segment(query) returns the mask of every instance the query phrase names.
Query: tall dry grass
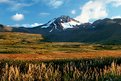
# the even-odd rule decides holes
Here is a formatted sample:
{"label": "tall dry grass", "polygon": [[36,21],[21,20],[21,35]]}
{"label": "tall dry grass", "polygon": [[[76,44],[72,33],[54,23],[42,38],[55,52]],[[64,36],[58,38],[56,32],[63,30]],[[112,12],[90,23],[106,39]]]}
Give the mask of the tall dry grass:
{"label": "tall dry grass", "polygon": [[60,62],[55,63],[49,62],[50,63],[45,63],[43,62],[39,64],[27,63],[25,65],[21,66],[22,65],[12,64],[6,63],[4,67],[3,65],[0,69],[0,81],[121,81],[121,65],[119,64],[115,64],[117,63],[113,61],[110,65],[104,65],[104,67],[100,67],[96,65],[93,61],[88,61],[84,62],[84,63],[80,61],[78,64],[72,61],[70,62],[61,64]]}

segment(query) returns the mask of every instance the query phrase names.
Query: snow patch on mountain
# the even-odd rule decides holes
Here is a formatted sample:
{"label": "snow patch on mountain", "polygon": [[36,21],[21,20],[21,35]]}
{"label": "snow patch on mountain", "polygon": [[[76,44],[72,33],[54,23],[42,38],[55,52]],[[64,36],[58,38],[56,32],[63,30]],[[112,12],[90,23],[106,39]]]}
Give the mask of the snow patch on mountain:
{"label": "snow patch on mountain", "polygon": [[53,21],[54,27],[48,32],[52,32],[54,29],[57,29],[58,31],[57,26]]}
{"label": "snow patch on mountain", "polygon": [[56,18],[53,19],[48,22],[49,23],[44,24],[41,28],[46,28],[50,26],[56,19]]}
{"label": "snow patch on mountain", "polygon": [[76,26],[82,24],[80,23],[72,20],[69,22],[65,23],[61,23],[61,25],[62,25],[64,29],[70,28],[74,28]]}

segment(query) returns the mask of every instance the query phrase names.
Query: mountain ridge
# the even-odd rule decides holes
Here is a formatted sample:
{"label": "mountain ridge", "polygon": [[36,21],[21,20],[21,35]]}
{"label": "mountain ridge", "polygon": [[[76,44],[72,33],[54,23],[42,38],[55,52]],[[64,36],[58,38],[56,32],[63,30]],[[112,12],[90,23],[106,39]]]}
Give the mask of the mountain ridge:
{"label": "mountain ridge", "polygon": [[71,18],[68,16],[61,16],[57,18],[55,18],[53,19],[49,21],[49,22],[39,26],[31,28],[19,27],[18,28],[14,27],[10,27],[2,25],[0,25],[0,32],[23,32],[27,33],[42,34],[46,39],[46,41],[50,41],[54,42],[52,41],[61,42],[90,42],[94,43],[96,42],[117,43],[121,43],[121,20],[120,18],[110,19],[109,18],[101,19],[97,20],[92,23],[78,23],[80,22],[76,20],[72,18]]}

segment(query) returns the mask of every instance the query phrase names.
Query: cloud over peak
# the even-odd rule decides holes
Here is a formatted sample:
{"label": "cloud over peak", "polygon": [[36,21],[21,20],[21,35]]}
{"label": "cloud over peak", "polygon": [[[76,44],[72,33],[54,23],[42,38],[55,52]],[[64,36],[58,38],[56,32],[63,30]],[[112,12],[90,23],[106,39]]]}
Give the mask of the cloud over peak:
{"label": "cloud over peak", "polygon": [[108,15],[107,7],[109,4],[113,7],[117,7],[121,6],[121,0],[90,0],[84,4],[80,9],[81,10],[81,14],[76,17],[75,19],[79,20],[81,23],[90,22],[88,21],[93,20],[107,17]]}
{"label": "cloud over peak", "polygon": [[118,16],[114,16],[110,19],[121,18],[121,15],[116,15]]}
{"label": "cloud over peak", "polygon": [[81,14],[74,19],[76,19],[83,23],[85,22],[89,22],[91,18],[92,19],[98,19],[104,17],[106,17],[108,14],[106,10],[106,8],[104,4],[97,0],[98,1],[91,1],[87,2],[84,6],[80,8],[81,10]]}

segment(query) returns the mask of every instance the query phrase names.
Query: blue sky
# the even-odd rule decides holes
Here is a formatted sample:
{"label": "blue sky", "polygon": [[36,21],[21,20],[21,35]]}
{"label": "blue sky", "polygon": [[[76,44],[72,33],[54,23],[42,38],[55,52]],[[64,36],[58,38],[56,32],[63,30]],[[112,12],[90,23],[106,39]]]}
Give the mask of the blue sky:
{"label": "blue sky", "polygon": [[1,24],[19,26],[37,26],[37,25],[45,23],[52,19],[56,17],[58,17],[62,15],[67,15],[71,17],[76,19],[82,23],[88,22],[92,22],[98,19],[109,18],[121,18],[121,0],[0,0],[0,22]]}

